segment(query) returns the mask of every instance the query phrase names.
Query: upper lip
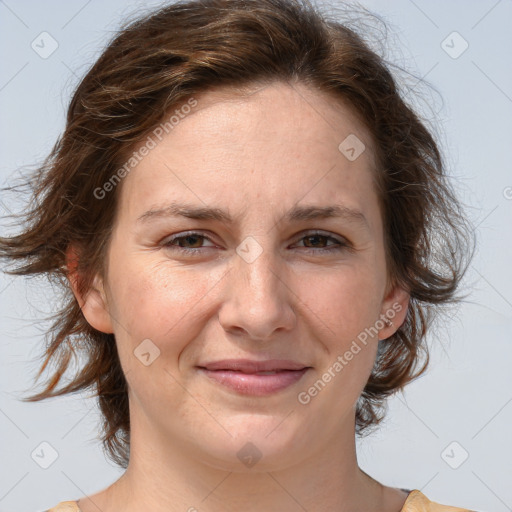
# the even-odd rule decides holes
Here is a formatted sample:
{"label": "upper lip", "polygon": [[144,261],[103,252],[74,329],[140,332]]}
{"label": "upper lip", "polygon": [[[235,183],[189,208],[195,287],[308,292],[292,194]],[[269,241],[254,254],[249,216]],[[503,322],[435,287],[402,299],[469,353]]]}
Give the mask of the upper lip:
{"label": "upper lip", "polygon": [[258,361],[246,359],[227,359],[205,363],[198,367],[210,370],[225,370],[240,371],[246,373],[254,373],[266,371],[281,370],[301,370],[308,367],[307,365],[297,362],[289,360],[275,359],[262,361]]}

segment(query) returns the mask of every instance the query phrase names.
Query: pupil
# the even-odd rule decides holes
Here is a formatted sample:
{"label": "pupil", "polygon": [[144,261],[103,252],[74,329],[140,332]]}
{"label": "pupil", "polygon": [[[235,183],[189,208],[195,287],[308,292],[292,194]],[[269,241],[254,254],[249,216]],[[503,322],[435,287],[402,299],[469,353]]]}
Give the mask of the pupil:
{"label": "pupil", "polygon": [[[318,239],[324,238],[323,237],[322,235],[311,235],[306,238],[309,240],[309,241],[317,239],[316,240],[318,243]],[[312,243],[315,244],[315,242]]]}
{"label": "pupil", "polygon": [[[195,235],[188,235],[182,240],[186,243],[187,243],[191,240],[195,240],[199,241],[200,237],[199,237]],[[193,241],[191,245],[194,245]]]}

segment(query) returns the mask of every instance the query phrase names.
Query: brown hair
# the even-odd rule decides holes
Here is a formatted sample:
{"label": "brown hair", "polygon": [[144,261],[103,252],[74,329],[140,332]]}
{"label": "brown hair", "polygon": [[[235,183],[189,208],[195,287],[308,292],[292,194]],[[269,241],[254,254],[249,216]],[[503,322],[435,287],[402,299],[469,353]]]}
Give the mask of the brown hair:
{"label": "brown hair", "polygon": [[[89,289],[95,272],[104,276],[107,251],[121,187],[114,187],[106,200],[99,200],[94,193],[116,174],[134,148],[162,121],[167,113],[195,95],[220,86],[246,87],[280,81],[304,83],[351,105],[372,135],[377,161],[376,180],[385,228],[385,248],[390,280],[410,291],[411,300],[405,321],[392,337],[380,342],[374,369],[356,406],[356,431],[358,436],[384,418],[385,398],[424,372],[429,360],[424,337],[441,309],[437,306],[462,300],[455,295],[472,254],[470,226],[448,180],[440,152],[432,134],[405,101],[385,61],[348,25],[327,17],[305,0],[194,0],[172,4],[126,25],[108,46],[77,87],[68,109],[66,129],[44,162],[30,178],[31,203],[23,216],[25,227],[19,235],[0,238],[0,257],[24,263],[8,273],[19,275],[45,274],[62,288],[64,302],[46,336],[47,346],[37,380],[52,360],[58,365],[43,391],[24,400],[36,401],[92,387],[96,392],[103,417],[102,441],[108,456],[125,469],[129,459],[129,416],[127,385],[119,360],[114,336],[97,331],[87,323],[66,279],[66,251],[72,243],[79,248],[78,270],[82,294]],[[88,359],[68,385],[55,390],[77,349],[84,351]]]}

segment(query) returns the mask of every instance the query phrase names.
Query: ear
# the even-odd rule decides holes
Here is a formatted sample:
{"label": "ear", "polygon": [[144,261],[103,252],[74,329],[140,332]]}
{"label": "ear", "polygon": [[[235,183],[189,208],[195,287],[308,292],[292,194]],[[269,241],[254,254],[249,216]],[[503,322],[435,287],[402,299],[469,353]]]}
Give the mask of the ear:
{"label": "ear", "polygon": [[388,291],[382,303],[380,318],[384,324],[383,328],[379,330],[379,334],[378,338],[381,340],[387,339],[395,333],[404,322],[407,314],[410,297],[410,293],[397,284],[391,287]]}
{"label": "ear", "polygon": [[77,269],[79,258],[79,254],[76,248],[71,244],[66,251],[66,260],[67,276],[73,292],[88,323],[95,329],[104,333],[113,333],[112,324],[109,312],[103,282],[97,274],[94,278],[92,286],[85,296],[80,293],[78,285],[80,281],[80,276]]}

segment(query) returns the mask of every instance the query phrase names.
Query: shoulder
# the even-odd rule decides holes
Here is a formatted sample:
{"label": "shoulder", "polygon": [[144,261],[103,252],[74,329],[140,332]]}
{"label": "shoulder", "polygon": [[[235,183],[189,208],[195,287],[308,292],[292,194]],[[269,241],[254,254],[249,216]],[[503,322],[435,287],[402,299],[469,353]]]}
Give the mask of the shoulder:
{"label": "shoulder", "polygon": [[423,494],[418,490],[412,490],[408,496],[401,511],[402,512],[475,512],[464,508],[456,508],[458,507],[444,505],[431,501]]}
{"label": "shoulder", "polygon": [[76,501],[64,501],[62,502],[61,502],[55,506],[43,512],[81,512]]}

